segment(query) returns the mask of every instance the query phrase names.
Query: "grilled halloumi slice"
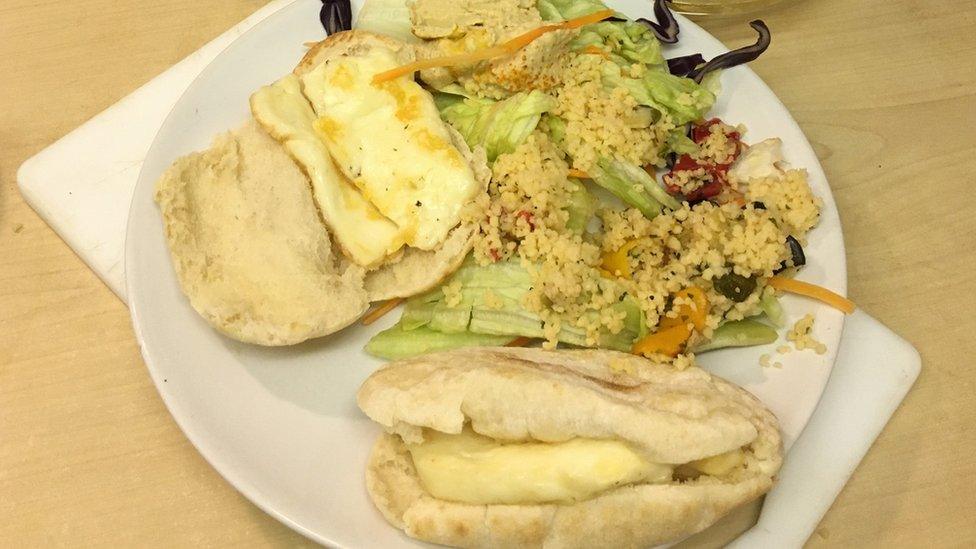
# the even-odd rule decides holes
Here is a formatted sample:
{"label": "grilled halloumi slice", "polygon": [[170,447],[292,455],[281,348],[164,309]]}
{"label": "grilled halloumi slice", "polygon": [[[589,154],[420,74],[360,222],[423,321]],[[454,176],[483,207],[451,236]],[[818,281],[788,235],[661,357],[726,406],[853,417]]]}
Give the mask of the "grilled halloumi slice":
{"label": "grilled halloumi slice", "polygon": [[[336,36],[335,55],[318,51],[319,64],[301,72],[303,91],[318,117],[315,126],[336,161],[336,165],[376,208],[400,227],[406,245],[424,250],[436,248],[460,221],[462,208],[482,189],[468,163],[452,142],[446,123],[442,121],[431,95],[408,76],[377,84],[372,81],[376,74],[399,66],[404,60],[405,47],[369,33],[352,31]],[[347,48],[342,42],[362,44],[360,48]]]}
{"label": "grilled halloumi slice", "polygon": [[382,215],[336,167],[327,147],[314,128],[316,121],[315,113],[302,93],[299,78],[293,75],[288,75],[272,85],[263,87],[253,94],[250,101],[252,114],[267,132],[279,140],[310,178],[315,199],[331,233],[348,257],[358,264],[367,267],[378,265],[389,255],[400,249],[404,243],[401,228],[391,220]]}

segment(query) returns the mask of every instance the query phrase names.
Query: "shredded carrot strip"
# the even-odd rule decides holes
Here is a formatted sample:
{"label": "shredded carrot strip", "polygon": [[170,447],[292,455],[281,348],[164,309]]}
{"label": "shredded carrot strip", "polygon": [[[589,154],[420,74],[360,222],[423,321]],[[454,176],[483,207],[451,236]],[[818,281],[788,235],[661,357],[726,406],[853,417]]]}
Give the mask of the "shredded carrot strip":
{"label": "shredded carrot strip", "polygon": [[522,347],[526,345],[531,342],[531,338],[522,336],[521,336],[514,339],[505,345],[507,347]]}
{"label": "shredded carrot strip", "polygon": [[614,11],[610,9],[596,11],[590,14],[567,20],[559,24],[562,28],[571,29],[576,29],[586,25],[599,22],[614,16]]}
{"label": "shredded carrot strip", "polygon": [[547,25],[533,29],[503,43],[499,47],[508,54],[513,54],[526,46],[538,38],[547,33],[562,28],[559,24],[554,25]]}
{"label": "shredded carrot strip", "polygon": [[361,321],[362,325],[369,325],[394,309],[405,300],[402,298],[395,298],[387,301],[372,310],[363,317]]}
{"label": "shredded carrot strip", "polygon": [[582,52],[588,54],[592,54],[599,55],[605,58],[609,58],[609,54],[607,52],[595,45],[591,44],[583,48]]}
{"label": "shredded carrot strip", "polygon": [[438,67],[444,67],[475,63],[481,61],[505,55],[511,55],[546,33],[556,30],[565,29],[575,29],[585,25],[598,22],[613,16],[614,12],[608,9],[559,23],[540,27],[513,38],[503,44],[482,50],[468,53],[416,61],[375,75],[372,81],[375,85],[390,80],[421,70]]}
{"label": "shredded carrot strip", "polygon": [[591,177],[584,171],[570,168],[568,172],[568,176],[576,178],[588,179]]}
{"label": "shredded carrot strip", "polygon": [[818,300],[839,310],[846,314],[850,314],[854,311],[856,307],[855,303],[844,297],[823,287],[794,279],[777,276],[773,276],[768,280],[768,284],[776,289],[800,295]]}

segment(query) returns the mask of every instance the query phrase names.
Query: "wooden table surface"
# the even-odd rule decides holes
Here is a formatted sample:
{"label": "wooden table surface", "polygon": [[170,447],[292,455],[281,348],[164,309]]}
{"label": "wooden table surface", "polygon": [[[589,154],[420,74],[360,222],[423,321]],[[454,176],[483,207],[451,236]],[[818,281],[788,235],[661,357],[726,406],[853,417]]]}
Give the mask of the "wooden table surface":
{"label": "wooden table surface", "polygon": [[[185,439],[160,401],[139,355],[125,307],[20,198],[14,172],[23,161],[260,7],[262,0],[158,0],[151,2],[5,0],[0,7],[0,512],[0,546],[83,545],[110,546],[267,545],[294,546],[309,543],[257,509],[220,478]],[[843,219],[850,274],[849,295],[864,309],[913,343],[923,355],[923,371],[918,381],[809,542],[809,546],[976,546],[976,361],[976,14],[973,0],[804,0],[762,15],[773,30],[773,46],[753,67],[790,109],[814,145],[832,185]],[[705,28],[733,47],[752,39],[744,18],[700,21]]]}

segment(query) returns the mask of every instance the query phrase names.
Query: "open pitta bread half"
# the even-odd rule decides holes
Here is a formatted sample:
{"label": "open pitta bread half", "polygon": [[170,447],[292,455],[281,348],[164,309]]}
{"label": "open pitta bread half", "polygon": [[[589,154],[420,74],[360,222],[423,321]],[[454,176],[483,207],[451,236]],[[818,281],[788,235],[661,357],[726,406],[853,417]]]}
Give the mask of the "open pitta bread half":
{"label": "open pitta bread half", "polygon": [[277,142],[254,123],[218,137],[210,148],[178,159],[157,182],[155,198],[160,208],[176,274],[193,307],[215,328],[236,340],[264,345],[287,345],[338,331],[356,320],[369,306],[362,269],[353,265],[340,265],[308,189],[307,179]]}
{"label": "open pitta bread half", "polygon": [[[367,467],[366,487],[376,506],[392,525],[421,540],[462,547],[647,547],[683,538],[707,527],[734,508],[768,492],[783,458],[776,418],[748,392],[695,367],[680,371],[631,355],[609,351],[552,351],[512,348],[466,348],[391,363],[366,379],[357,396],[362,411],[388,431],[377,441]],[[434,432],[456,434],[468,429],[506,444],[544,441],[552,446],[575,440],[621,441],[647,461],[674,466],[674,477],[611,487],[591,497],[570,503],[471,504],[434,497],[426,488],[410,450]],[[704,465],[711,457],[737,455],[736,465],[717,471]]]}

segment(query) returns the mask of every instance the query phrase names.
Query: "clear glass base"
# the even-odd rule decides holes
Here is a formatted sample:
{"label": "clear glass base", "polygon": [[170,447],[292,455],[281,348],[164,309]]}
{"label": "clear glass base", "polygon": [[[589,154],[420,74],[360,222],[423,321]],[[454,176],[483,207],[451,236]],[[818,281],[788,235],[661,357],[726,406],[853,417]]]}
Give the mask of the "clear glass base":
{"label": "clear glass base", "polygon": [[688,15],[725,15],[753,13],[782,3],[787,0],[671,0],[670,5],[673,10]]}

